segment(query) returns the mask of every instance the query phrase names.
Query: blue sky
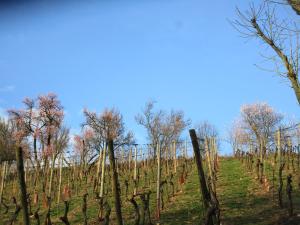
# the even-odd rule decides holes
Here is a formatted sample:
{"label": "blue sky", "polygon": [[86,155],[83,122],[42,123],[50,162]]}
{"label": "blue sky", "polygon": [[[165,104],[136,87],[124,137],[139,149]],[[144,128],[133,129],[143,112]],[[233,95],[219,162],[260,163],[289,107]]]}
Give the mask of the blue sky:
{"label": "blue sky", "polygon": [[[63,3],[43,1],[12,6],[0,6],[0,98],[0,114],[4,114],[6,108],[19,108],[24,97],[35,97],[40,94],[51,92],[57,93],[66,111],[66,124],[72,128],[72,133],[77,132],[84,119],[81,112],[84,107],[100,112],[106,107],[117,107],[123,115],[127,127],[135,133],[138,142],[144,143],[146,134],[143,128],[136,125],[134,116],[139,113],[146,102],[152,99],[157,101],[157,108],[183,110],[187,118],[191,119],[194,124],[203,120],[207,120],[216,125],[222,136],[226,136],[226,129],[238,115],[241,104],[260,101],[267,102],[281,112],[298,118],[299,109],[293,91],[284,80],[271,73],[259,69],[253,64],[261,64],[263,60],[259,53],[266,53],[266,48],[257,39],[245,42],[227,21],[235,18],[235,6],[247,8],[247,1],[233,0],[220,2],[192,0],[109,0],[101,1],[91,0],[89,1],[62,1]],[[229,145],[223,145],[222,153],[231,153]],[[282,13],[294,13],[287,8],[281,8]]]}

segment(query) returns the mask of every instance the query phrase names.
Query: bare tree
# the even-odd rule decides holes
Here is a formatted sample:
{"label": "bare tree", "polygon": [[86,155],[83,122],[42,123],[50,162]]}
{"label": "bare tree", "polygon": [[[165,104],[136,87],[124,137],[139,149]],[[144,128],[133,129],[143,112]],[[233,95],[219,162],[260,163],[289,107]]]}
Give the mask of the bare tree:
{"label": "bare tree", "polygon": [[[296,25],[296,21],[286,18],[280,18],[276,10],[276,6],[270,4],[275,1],[264,1],[260,6],[250,5],[249,9],[243,13],[237,7],[237,14],[238,18],[234,21],[232,23],[237,30],[246,38],[258,38],[271,49],[272,49],[276,56],[263,56],[268,60],[274,61],[275,69],[269,70],[288,80],[293,89],[299,104],[300,104],[300,86],[298,77],[299,69],[299,32]],[[299,2],[295,0],[288,0],[287,2],[296,8],[299,7]]]}
{"label": "bare tree", "polygon": [[154,158],[156,154],[156,146],[159,144],[161,147],[163,149],[170,145],[173,141],[178,141],[183,130],[190,124],[190,120],[185,120],[183,111],[172,111],[168,114],[162,110],[154,111],[154,106],[155,102],[151,101],[145,104],[146,105],[142,112],[142,114],[138,114],[135,118],[138,124],[143,126],[146,128],[149,140],[153,146],[154,152]]}
{"label": "bare tree", "polygon": [[202,138],[217,138],[218,134],[217,128],[212,124],[207,121],[204,121],[196,125],[197,136],[201,139]]}
{"label": "bare tree", "polygon": [[13,123],[12,123],[9,121],[5,121],[4,119],[0,118],[0,163],[4,161],[11,161],[15,160],[15,153],[14,149],[16,148],[16,144],[14,140],[13,134],[14,132]]}

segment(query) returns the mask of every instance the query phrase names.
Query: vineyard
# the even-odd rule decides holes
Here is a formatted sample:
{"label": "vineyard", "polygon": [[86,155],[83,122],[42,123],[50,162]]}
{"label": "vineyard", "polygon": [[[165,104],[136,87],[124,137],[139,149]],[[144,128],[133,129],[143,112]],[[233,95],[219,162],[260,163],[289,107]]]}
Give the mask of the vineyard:
{"label": "vineyard", "polygon": [[[300,124],[299,115],[300,93],[300,0],[278,0],[230,1],[162,0],[90,1],[74,0],[2,0],[0,7],[0,225],[257,225],[300,225]],[[268,72],[275,76],[264,76]]]}
{"label": "vineyard", "polygon": [[[9,120],[1,120],[1,168],[0,211],[2,224],[174,224],[286,224],[299,224],[300,176],[300,140],[299,123],[284,127],[280,125],[283,116],[264,103],[242,106],[240,120],[234,123],[229,133],[229,140],[234,151],[234,157],[222,157],[219,153],[220,139],[214,126],[206,122],[199,124],[197,130],[189,129],[189,140],[180,138],[190,121],[185,119],[181,111],[173,111],[169,114],[160,110],[155,111],[153,102],[147,103],[141,114],[136,115],[136,121],[147,129],[151,144],[135,144],[132,131],[127,133],[121,115],[116,109],[107,109],[98,114],[85,109],[85,121],[82,125],[82,134],[74,135],[71,145],[69,131],[63,124],[64,115],[62,106],[55,93],[37,97],[37,99],[24,99],[25,108],[8,110]],[[255,129],[251,130],[251,124]]]}

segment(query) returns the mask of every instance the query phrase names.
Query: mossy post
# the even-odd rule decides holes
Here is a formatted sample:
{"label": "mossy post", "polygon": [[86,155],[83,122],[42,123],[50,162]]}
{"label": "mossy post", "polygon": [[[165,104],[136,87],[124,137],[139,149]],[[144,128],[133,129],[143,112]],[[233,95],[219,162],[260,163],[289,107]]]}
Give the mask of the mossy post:
{"label": "mossy post", "polygon": [[17,171],[18,173],[18,181],[19,185],[21,202],[23,215],[23,223],[24,225],[28,225],[30,224],[28,210],[27,198],[26,187],[24,170],[23,157],[23,152],[22,147],[18,147],[16,150]]}

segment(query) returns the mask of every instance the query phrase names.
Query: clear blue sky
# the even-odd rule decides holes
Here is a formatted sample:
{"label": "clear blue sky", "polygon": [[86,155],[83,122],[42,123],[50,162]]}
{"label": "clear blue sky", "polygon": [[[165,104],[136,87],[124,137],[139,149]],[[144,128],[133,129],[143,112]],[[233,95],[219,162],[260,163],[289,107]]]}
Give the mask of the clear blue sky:
{"label": "clear blue sky", "polygon": [[[226,136],[226,129],[238,114],[241,104],[262,101],[267,102],[281,112],[298,117],[299,108],[291,88],[281,78],[257,68],[253,64],[259,64],[264,60],[258,55],[266,50],[260,42],[256,40],[245,42],[226,20],[235,18],[235,5],[246,8],[249,1],[234,0],[228,1],[170,0],[92,0],[88,1],[40,1],[12,6],[1,6],[0,13],[0,108],[2,112],[8,108],[21,107],[21,101],[25,96],[34,97],[40,94],[51,92],[57,93],[66,111],[66,123],[75,133],[84,119],[81,112],[84,107],[101,112],[106,107],[117,107],[123,115],[127,127],[135,132],[138,142],[146,142],[144,129],[136,125],[134,118],[148,100],[153,99],[158,102],[157,107],[167,110],[180,109],[195,123],[206,119],[216,125],[222,136]],[[231,152],[228,145],[224,147],[222,153]],[[284,12],[294,13],[284,8]]]}

